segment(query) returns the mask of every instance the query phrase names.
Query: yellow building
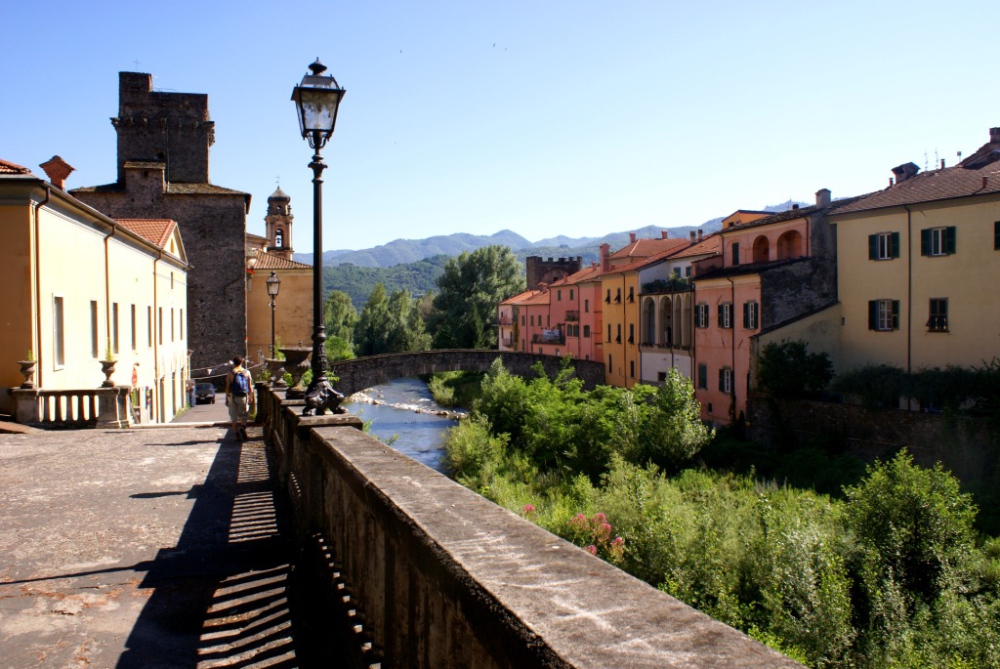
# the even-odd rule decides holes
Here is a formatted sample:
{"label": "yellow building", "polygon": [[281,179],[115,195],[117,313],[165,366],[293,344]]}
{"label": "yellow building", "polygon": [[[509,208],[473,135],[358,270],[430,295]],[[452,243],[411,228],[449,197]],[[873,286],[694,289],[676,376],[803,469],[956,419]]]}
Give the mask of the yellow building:
{"label": "yellow building", "polygon": [[839,372],[874,363],[892,365],[908,371],[950,365],[977,366],[1000,355],[1000,311],[995,291],[1000,282],[1000,127],[990,130],[990,142],[954,167],[919,173],[913,162],[894,168],[895,180],[886,190],[873,193],[837,210],[830,219],[836,225],[838,257],[838,291],[841,304],[840,352],[835,363]]}
{"label": "yellow building", "polygon": [[[185,405],[185,385],[189,374],[186,317],[188,263],[181,238],[175,221],[130,219],[114,221],[63,191],[64,179],[73,170],[57,156],[43,165],[51,181],[47,183],[26,168],[0,160],[0,281],[11,287],[0,328],[0,387],[11,389],[26,382],[18,362],[30,358],[35,361],[33,381],[35,394],[68,391],[92,391],[102,386],[125,388],[135,401],[137,412],[128,410],[124,420],[167,422]],[[11,392],[0,393],[0,411],[11,412],[15,409]],[[49,407],[64,418],[77,410]]]}

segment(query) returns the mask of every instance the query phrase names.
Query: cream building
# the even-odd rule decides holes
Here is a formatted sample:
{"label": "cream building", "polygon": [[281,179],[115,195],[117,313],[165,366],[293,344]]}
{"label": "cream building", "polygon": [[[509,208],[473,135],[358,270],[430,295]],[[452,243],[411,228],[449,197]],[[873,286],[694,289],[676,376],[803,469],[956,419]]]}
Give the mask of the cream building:
{"label": "cream building", "polygon": [[[57,392],[63,399],[49,399],[48,412],[64,419],[82,419],[88,410],[66,405],[73,390],[81,397],[104,385],[125,389],[117,395],[135,402],[120,419],[167,422],[185,405],[185,383],[188,377],[187,316],[187,259],[176,222],[169,220],[113,220],[66,193],[63,181],[73,169],[57,156],[43,165],[51,181],[45,181],[19,165],[0,160],[0,281],[11,287],[0,329],[0,386],[9,391],[0,393],[0,411],[14,412],[13,395],[9,390],[25,382],[18,362],[31,357],[35,362],[33,380],[36,394]],[[114,360],[113,372],[104,373],[108,360]]]}
{"label": "cream building", "polygon": [[895,179],[890,186],[838,209],[830,218],[837,231],[839,300],[841,304],[840,352],[835,364],[840,372],[868,364],[889,364],[909,371],[950,365],[976,367],[1000,354],[1000,311],[995,291],[1000,282],[1000,127],[990,130],[990,142],[956,166],[919,173],[913,162],[894,168]]}

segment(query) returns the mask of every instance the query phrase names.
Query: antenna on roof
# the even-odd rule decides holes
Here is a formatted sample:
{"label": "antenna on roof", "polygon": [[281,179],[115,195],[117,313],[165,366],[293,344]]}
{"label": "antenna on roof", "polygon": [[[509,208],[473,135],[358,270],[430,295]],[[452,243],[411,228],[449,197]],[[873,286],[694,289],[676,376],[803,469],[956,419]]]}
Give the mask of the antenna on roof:
{"label": "antenna on roof", "polygon": [[937,149],[935,149],[935,163],[934,163],[936,167],[940,166],[941,163]]}
{"label": "antenna on roof", "polygon": [[924,153],[925,162],[924,160],[924,171],[926,172],[928,169],[928,154],[926,150]]}

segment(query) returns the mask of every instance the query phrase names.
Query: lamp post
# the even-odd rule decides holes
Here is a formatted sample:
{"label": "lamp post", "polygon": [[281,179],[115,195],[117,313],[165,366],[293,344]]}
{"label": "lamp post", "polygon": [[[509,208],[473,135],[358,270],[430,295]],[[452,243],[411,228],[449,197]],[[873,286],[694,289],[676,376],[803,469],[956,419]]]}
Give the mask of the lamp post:
{"label": "lamp post", "polygon": [[312,381],[305,395],[306,405],[302,415],[323,415],[327,409],[336,411],[344,396],[334,389],[326,378],[327,364],[325,353],[326,336],[322,316],[322,184],[321,175],[326,166],[322,161],[320,152],[334,132],[340,102],[346,92],[332,76],[320,76],[327,68],[318,59],[308,67],[312,74],[306,74],[299,85],[294,88],[292,98],[296,105],[301,133],[315,153],[309,166],[313,171],[314,210],[313,215],[313,322]]}
{"label": "lamp post", "polygon": [[271,318],[271,353],[272,359],[276,357],[275,319],[276,298],[279,292],[281,282],[275,271],[271,271],[269,278],[266,281],[267,292],[270,298]]}

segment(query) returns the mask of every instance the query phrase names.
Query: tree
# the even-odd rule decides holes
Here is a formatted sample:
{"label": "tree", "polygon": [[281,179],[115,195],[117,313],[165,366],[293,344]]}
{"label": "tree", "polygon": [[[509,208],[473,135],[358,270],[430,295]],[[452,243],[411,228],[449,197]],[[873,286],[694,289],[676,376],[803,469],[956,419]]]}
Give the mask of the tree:
{"label": "tree", "polygon": [[377,283],[355,326],[355,347],[358,355],[372,355],[387,353],[426,350],[430,343],[430,338],[425,329],[418,306],[412,299],[408,291],[404,290],[395,291],[391,296],[387,296],[383,284]]}
{"label": "tree", "polygon": [[781,398],[801,397],[805,392],[818,392],[824,390],[830,382],[834,375],[832,363],[826,353],[808,353],[807,343],[801,340],[783,340],[779,343],[770,343],[765,346],[761,354],[758,371],[758,381],[760,386],[774,397]]}
{"label": "tree", "polygon": [[449,260],[437,282],[440,291],[435,297],[433,302],[436,312],[431,322],[434,348],[495,348],[497,344],[496,309],[500,302],[522,291],[525,286],[520,264],[509,247],[494,245],[481,248],[471,253],[464,252],[456,258]]}
{"label": "tree", "polygon": [[358,319],[358,315],[349,295],[342,291],[330,291],[324,304],[323,318],[327,335],[326,346],[326,355],[329,360],[339,360],[350,359],[354,357],[353,342],[353,332]]}
{"label": "tree", "polygon": [[367,302],[364,307],[356,324],[354,334],[355,350],[358,355],[365,356],[388,352],[388,334],[390,329],[391,321],[388,305],[388,299],[383,283],[377,283],[371,293]]}

